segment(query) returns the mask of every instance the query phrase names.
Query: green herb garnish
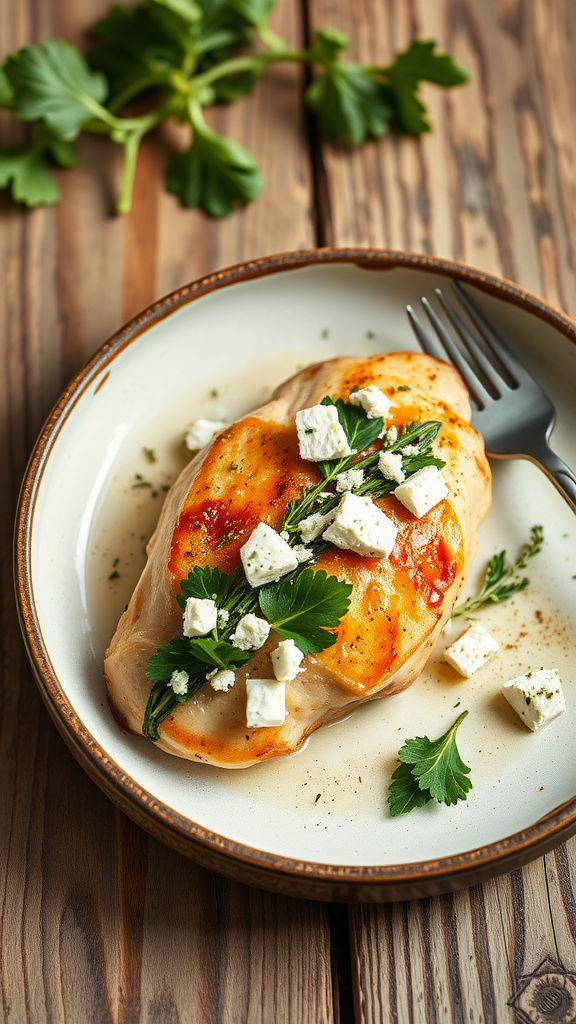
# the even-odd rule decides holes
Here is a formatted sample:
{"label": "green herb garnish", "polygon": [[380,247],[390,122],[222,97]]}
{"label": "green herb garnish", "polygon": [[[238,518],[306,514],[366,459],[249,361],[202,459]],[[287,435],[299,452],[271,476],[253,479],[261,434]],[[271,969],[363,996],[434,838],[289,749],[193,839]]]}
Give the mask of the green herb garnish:
{"label": "green herb garnish", "polygon": [[[270,64],[286,61],[312,65],[318,73],[306,91],[306,102],[315,112],[326,137],[358,145],[368,138],[384,135],[390,124],[415,135],[430,130],[417,90],[423,80],[448,88],[467,81],[470,75],[448,56],[435,54],[435,42],[415,40],[387,66],[364,66],[343,61],[340,54],[349,45],[346,36],[334,29],[318,29],[306,49],[295,49],[269,29],[267,22],[275,0],[143,0],[134,6],[115,4],[90,30],[97,43],[85,59],[73,45],[60,39],[48,39],[40,46],[27,46],[10,55],[0,70],[0,106],[11,108],[18,119],[35,124],[35,139],[26,147],[0,149],[0,188],[11,188],[14,199],[32,206],[58,202],[60,192],[50,169],[54,163],[67,168],[76,163],[75,141],[81,131],[107,136],[123,148],[123,170],[117,209],[121,214],[130,210],[133,179],[139,147],[144,135],[171,116],[189,128],[191,141],[166,170],[166,187],[187,206],[199,206],[219,218],[257,198],[264,186],[264,177],[251,155],[237,143],[214,132],[205,122],[203,109],[217,102],[229,102],[250,91]],[[129,102],[146,99],[146,111],[136,116],[120,116]]]}
{"label": "green herb garnish", "polygon": [[315,573],[310,569],[306,569],[298,575],[284,578],[276,585],[261,588],[259,599],[260,608],[274,630],[284,639],[292,639],[304,654],[316,653],[336,643],[336,635],[328,630],[336,629],[349,607],[349,597],[353,589],[352,585],[342,582],[320,569]]}
{"label": "green herb garnish", "polygon": [[[219,611],[218,624],[209,637],[189,639],[180,634],[160,647],[147,664],[146,675],[156,683],[151,689],[143,725],[144,734],[154,741],[159,738],[158,727],[177,705],[190,699],[206,681],[207,668],[237,668],[253,655],[233,646],[231,639],[241,618],[248,613],[260,611],[280,637],[292,639],[304,654],[317,653],[335,644],[338,625],[348,609],[352,586],[321,570],[314,572],[310,567],[330,545],[320,537],[308,545],[309,559],[279,581],[256,588],[251,587],[240,565],[232,575],[217,568],[195,566],[181,583],[176,600],[183,610],[189,597],[213,600]],[[355,466],[364,470],[364,480],[355,493],[379,497],[393,490],[396,484],[384,478],[377,468],[380,448],[400,452],[409,445],[409,454],[403,457],[403,466],[408,474],[425,465],[444,466],[443,462],[435,458],[431,446],[441,427],[439,422],[410,423],[401,428],[394,440],[383,439],[378,448],[373,446],[383,432],[383,419],[369,419],[362,407],[325,397],[324,404],[334,404],[353,454],[345,458],[315,464],[322,479],[316,484],[305,486],[300,499],[287,504],[282,526],[292,547],[301,543],[300,522],[315,511],[324,514],[339,503],[341,495],[327,489],[340,472]],[[185,694],[175,695],[169,682],[173,671],[188,672],[189,684]],[[229,533],[223,535],[216,547],[221,548],[233,535]],[[232,463],[230,469],[242,468]]]}
{"label": "green herb garnish", "polygon": [[397,816],[423,806],[433,799],[440,803],[450,805],[466,799],[472,784],[468,776],[470,770],[461,759],[456,742],[456,732],[468,712],[464,711],[449,730],[437,740],[431,742],[426,736],[407,740],[398,752],[399,765],[393,773],[389,789],[388,802],[391,816]]}
{"label": "green herb garnish", "polygon": [[506,565],[506,554],[504,550],[493,556],[488,563],[484,581],[477,597],[468,599],[453,610],[452,618],[475,611],[487,602],[498,603],[506,600],[529,585],[529,577],[517,577],[526,566],[528,559],[539,553],[544,543],[544,533],[543,526],[536,525],[531,528],[529,541],[525,544],[517,561],[510,565]]}
{"label": "green herb garnish", "polygon": [[143,450],[144,453],[150,463],[155,463],[158,461],[156,451],[152,448],[144,447]]}

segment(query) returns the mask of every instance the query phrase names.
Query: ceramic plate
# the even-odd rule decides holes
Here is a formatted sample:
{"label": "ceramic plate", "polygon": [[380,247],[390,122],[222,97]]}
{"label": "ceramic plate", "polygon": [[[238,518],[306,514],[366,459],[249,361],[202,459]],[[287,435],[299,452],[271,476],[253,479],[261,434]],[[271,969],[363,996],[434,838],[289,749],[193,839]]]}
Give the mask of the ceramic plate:
{"label": "ceramic plate", "polygon": [[[102,676],[103,654],[145,561],[144,547],[160,511],[163,494],[185,462],[182,440],[187,424],[199,416],[231,421],[264,401],[278,383],[303,366],[341,354],[358,355],[416,347],[404,308],[451,277],[467,282],[480,307],[550,394],[559,414],[552,445],[567,462],[576,463],[576,329],[568,319],[525,292],[466,268],[425,257],[365,250],[328,250],[277,257],[231,269],[185,288],[147,310],[105,345],[66,390],[38,440],[24,483],[17,529],[17,587],[24,632],[43,698],[63,736],[95,781],[138,823],[202,863],[248,882],[310,897],[369,900],[413,897],[470,884],[527,861],[576,831],[576,746],[573,741],[576,710],[576,517],[535,465],[523,460],[494,462],[493,505],[480,532],[479,549],[466,588],[477,589],[488,558],[503,547],[515,559],[533,524],[544,524],[546,548],[529,566],[530,587],[505,604],[483,609],[477,617],[500,643],[500,654],[467,681],[440,661],[445,635],[419,679],[404,694],[370,703],[339,724],[317,731],[299,753],[240,771],[228,771],[175,759],[141,738],[122,734],[109,712]],[[459,732],[459,746],[474,785],[467,800],[453,807],[432,805],[392,820],[386,809],[387,786],[403,739],[419,735],[440,736],[464,708],[470,712]],[[540,733],[530,734],[501,696],[501,684],[513,675],[542,666],[560,670],[569,712]]]}

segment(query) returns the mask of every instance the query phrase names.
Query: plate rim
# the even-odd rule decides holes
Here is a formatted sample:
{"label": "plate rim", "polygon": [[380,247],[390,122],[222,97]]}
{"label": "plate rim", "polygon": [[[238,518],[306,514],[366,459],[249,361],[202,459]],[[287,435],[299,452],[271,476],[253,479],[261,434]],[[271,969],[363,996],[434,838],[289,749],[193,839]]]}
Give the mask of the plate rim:
{"label": "plate rim", "polygon": [[157,799],[123,770],[92,735],[66,697],[51,662],[37,615],[31,576],[31,540],[36,500],[46,465],[64,423],[86,390],[96,382],[98,390],[105,382],[113,359],[149,328],[196,299],[226,287],[278,273],[337,263],[354,264],[364,270],[385,271],[397,268],[421,270],[455,278],[529,312],[556,328],[570,342],[576,345],[576,323],[566,315],[525,288],[462,263],[428,255],[394,250],[353,247],[331,247],[276,254],[236,264],[186,284],[148,306],[112,335],[74,376],[50,412],[29,458],[20,493],[15,522],[14,571],[17,609],[25,644],[39,690],[54,723],[78,762],[120,809],[157,838],[209,868],[230,875],[242,882],[308,898],[370,902],[407,899],[438,894],[481,882],[497,874],[519,867],[569,838],[576,830],[576,795],[527,827],[497,842],[436,859],[390,865],[332,865],[275,854],[231,840],[187,818]]}

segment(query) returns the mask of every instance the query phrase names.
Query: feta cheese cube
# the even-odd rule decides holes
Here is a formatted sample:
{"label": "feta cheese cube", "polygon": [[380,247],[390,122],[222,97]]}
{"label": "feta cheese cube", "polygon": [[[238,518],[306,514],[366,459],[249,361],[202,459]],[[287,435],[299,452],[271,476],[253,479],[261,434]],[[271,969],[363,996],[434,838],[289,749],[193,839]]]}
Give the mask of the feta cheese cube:
{"label": "feta cheese cube", "polygon": [[402,468],[402,454],[388,451],[382,451],[379,456],[378,461],[378,468],[385,479],[402,483],[405,479],[405,475]]}
{"label": "feta cheese cube", "polygon": [[415,517],[420,518],[449,494],[448,488],[439,469],[434,466],[427,466],[414,473],[393,492],[395,496]]}
{"label": "feta cheese cube", "polygon": [[250,536],[240,550],[240,555],[247,579],[252,587],[258,587],[276,580],[297,567],[298,561],[292,550],[276,531],[266,524],[261,522],[252,532]]}
{"label": "feta cheese cube", "polygon": [[316,539],[334,519],[336,509],[324,514],[317,512],[300,521],[299,528],[302,540],[307,544]]}
{"label": "feta cheese cube", "polygon": [[503,695],[528,728],[534,731],[556,719],[566,711],[566,707],[561,682],[558,671],[541,669],[514,678],[505,683],[502,689]]}
{"label": "feta cheese cube", "polygon": [[358,554],[373,557],[388,557],[394,546],[397,531],[397,527],[378,507],[370,498],[355,495],[346,491],[338,505],[333,522],[322,534],[323,538],[339,547],[353,551]]}
{"label": "feta cheese cube", "polygon": [[376,385],[370,385],[365,388],[351,392],[349,398],[349,403],[363,408],[369,419],[380,417],[385,419],[389,412],[391,401]]}
{"label": "feta cheese cube", "polygon": [[259,617],[252,613],[248,613],[240,619],[235,632],[230,638],[233,646],[242,650],[255,650],[260,648],[267,640],[270,630],[270,625],[266,619]]}
{"label": "feta cheese cube", "polygon": [[192,423],[185,436],[185,444],[188,449],[192,451],[196,451],[211,443],[217,435],[224,429],[226,425],[224,421],[218,421],[200,418]]}
{"label": "feta cheese cube", "polygon": [[220,691],[227,692],[235,683],[235,674],[232,670],[226,669],[222,669],[208,674],[206,678],[210,680],[210,684],[215,691]]}
{"label": "feta cheese cube", "polygon": [[392,425],[386,430],[381,435],[389,445],[393,444],[397,441],[398,437],[398,430],[396,426]]}
{"label": "feta cheese cube", "polygon": [[172,688],[174,693],[178,695],[183,695],[187,693],[188,689],[189,676],[186,671],[179,671],[175,670],[172,674],[169,684]]}
{"label": "feta cheese cube", "polygon": [[344,431],[340,423],[336,407],[331,406],[316,405],[310,408],[302,410],[296,413],[296,424],[301,458],[312,461],[318,461],[342,458],[352,453]]}
{"label": "feta cheese cube", "polygon": [[476,623],[470,627],[444,651],[443,659],[464,677],[469,677],[490,659],[499,649],[499,645],[487,631],[480,625]]}
{"label": "feta cheese cube", "polygon": [[203,636],[210,632],[216,627],[218,611],[214,601],[210,599],[202,599],[189,597],[186,602],[183,617],[183,632],[185,636],[190,637]]}
{"label": "feta cheese cube", "polygon": [[352,468],[342,473],[341,473],[336,476],[336,491],[341,493],[347,491],[360,487],[364,480],[364,470]]}
{"label": "feta cheese cube", "polygon": [[290,681],[294,679],[298,673],[303,670],[300,668],[304,655],[296,645],[293,639],[288,639],[280,642],[277,648],[272,652],[271,656],[273,671],[277,680],[282,681]]}
{"label": "feta cheese cube", "polygon": [[307,548],[302,544],[295,544],[292,549],[297,559],[299,564],[309,560],[309,559],[313,557],[313,553],[312,549]]}
{"label": "feta cheese cube", "polygon": [[248,728],[277,727],[283,724],[286,716],[285,703],[285,682],[276,680],[251,678],[246,680],[247,701],[246,708],[246,724]]}

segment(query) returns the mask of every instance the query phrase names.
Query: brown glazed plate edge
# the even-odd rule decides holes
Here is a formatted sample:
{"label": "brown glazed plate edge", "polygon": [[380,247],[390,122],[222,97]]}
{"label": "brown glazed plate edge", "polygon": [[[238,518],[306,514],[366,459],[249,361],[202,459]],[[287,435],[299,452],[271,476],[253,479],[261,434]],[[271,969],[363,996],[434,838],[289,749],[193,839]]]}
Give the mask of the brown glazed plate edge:
{"label": "brown glazed plate edge", "polygon": [[419,269],[459,279],[541,318],[565,336],[572,344],[576,344],[576,325],[567,316],[525,289],[457,262],[424,255],[390,250],[351,248],[328,248],[279,254],[236,265],[188,284],[149,306],[112,336],[74,377],[50,413],[30,457],[22,485],[15,524],[15,588],[21,628],[40,692],[56,727],[83,768],[119,808],[158,839],[207,868],[218,871],[246,884],[264,887],[283,894],[323,900],[369,902],[392,901],[430,896],[480,883],[496,875],[517,868],[546,853],[576,833],[576,796],[526,829],[495,843],[438,860],[383,866],[341,866],[302,861],[243,846],[194,823],[152,797],[109,758],[74,711],[60,687],[42,638],[36,611],[30,573],[30,541],[36,495],[48,457],[65,419],[88,388],[104,384],[108,366],[115,356],[151,326],[198,297],[231,285],[272,274],[323,264],[352,263],[364,270],[385,271],[399,267]]}

